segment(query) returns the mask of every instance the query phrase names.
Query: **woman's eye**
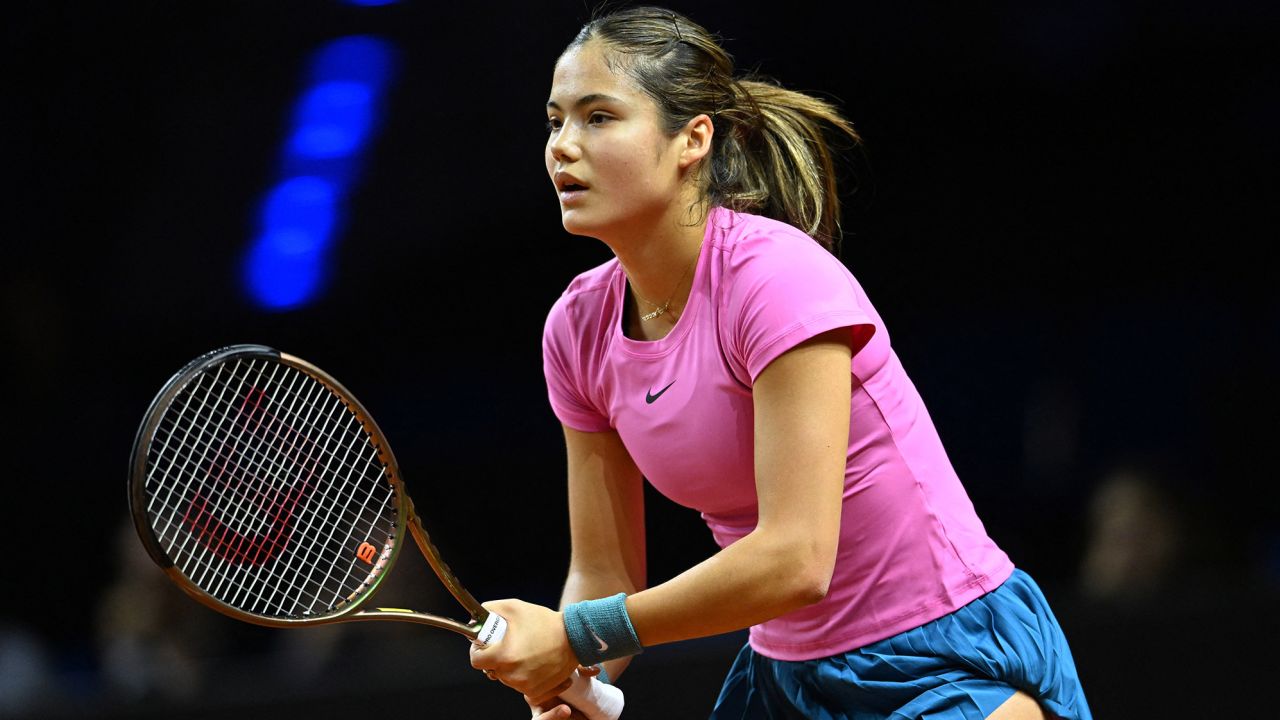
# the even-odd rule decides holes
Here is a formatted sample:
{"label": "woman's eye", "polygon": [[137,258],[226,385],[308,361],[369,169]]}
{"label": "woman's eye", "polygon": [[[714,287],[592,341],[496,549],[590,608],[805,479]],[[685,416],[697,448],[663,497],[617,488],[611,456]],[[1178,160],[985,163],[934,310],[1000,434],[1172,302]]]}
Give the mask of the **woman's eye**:
{"label": "woman's eye", "polygon": [[588,119],[589,124],[597,125],[602,123],[612,118],[602,113],[593,113]]}
{"label": "woman's eye", "polygon": [[558,118],[552,118],[547,121],[546,126],[547,132],[555,132],[561,127],[562,123]]}

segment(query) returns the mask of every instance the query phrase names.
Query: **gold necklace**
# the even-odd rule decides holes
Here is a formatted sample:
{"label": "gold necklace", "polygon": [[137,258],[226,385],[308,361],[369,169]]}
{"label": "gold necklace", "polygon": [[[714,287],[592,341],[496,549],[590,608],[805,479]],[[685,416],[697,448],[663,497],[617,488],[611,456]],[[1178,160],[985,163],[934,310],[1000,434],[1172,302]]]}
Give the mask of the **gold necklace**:
{"label": "gold necklace", "polygon": [[640,300],[656,308],[653,312],[640,316],[641,321],[647,321],[655,319],[665,313],[669,308],[674,298],[683,282],[695,266],[700,255],[702,245],[701,241],[693,262],[687,267],[684,273],[678,281],[671,294],[664,303],[660,305],[649,300],[640,295],[636,289],[633,283],[629,283],[633,294]]}

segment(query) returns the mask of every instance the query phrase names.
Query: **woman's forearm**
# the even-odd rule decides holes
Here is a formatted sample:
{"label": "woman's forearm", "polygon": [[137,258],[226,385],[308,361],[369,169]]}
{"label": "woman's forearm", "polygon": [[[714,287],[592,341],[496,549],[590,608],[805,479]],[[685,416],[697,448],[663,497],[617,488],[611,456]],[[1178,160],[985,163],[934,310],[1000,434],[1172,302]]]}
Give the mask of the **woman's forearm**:
{"label": "woman's forearm", "polygon": [[703,562],[667,582],[627,597],[626,608],[641,644],[647,646],[739,630],[765,621],[821,600],[825,596],[834,566],[834,541],[828,551],[825,544],[797,541],[793,533],[767,532],[757,530]]}
{"label": "woman's forearm", "polygon": [[[634,582],[622,575],[571,567],[562,594],[560,606],[562,610],[569,603],[611,596],[621,592],[629,594],[635,593],[638,589]],[[625,657],[602,663],[610,681],[615,680],[625,671],[630,662],[631,657]]]}

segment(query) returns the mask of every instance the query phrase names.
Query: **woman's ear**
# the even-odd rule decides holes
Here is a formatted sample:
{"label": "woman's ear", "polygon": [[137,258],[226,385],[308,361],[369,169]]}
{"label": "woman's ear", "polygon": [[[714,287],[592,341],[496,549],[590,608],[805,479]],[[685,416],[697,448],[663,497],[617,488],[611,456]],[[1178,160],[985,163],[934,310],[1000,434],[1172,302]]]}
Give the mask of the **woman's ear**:
{"label": "woman's ear", "polygon": [[687,169],[697,163],[710,153],[714,134],[714,126],[710,117],[705,114],[700,114],[689,121],[680,134],[684,143],[680,153],[679,166],[682,170]]}

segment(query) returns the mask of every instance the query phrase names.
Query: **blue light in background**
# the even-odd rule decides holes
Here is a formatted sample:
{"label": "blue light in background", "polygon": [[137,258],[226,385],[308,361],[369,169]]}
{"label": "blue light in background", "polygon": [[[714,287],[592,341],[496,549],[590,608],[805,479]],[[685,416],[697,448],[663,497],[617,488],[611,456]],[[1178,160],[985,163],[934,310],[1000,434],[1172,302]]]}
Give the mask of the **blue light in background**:
{"label": "blue light in background", "polygon": [[336,39],[316,51],[312,57],[309,82],[313,85],[336,81],[346,81],[363,84],[380,90],[393,77],[394,51],[392,46],[384,40],[372,36],[358,35]]}
{"label": "blue light in background", "polygon": [[287,179],[276,186],[269,192],[263,204],[262,225],[267,233],[284,230],[297,232],[314,238],[318,247],[328,243],[336,223],[338,193],[332,182],[323,178],[306,176]]}
{"label": "blue light in background", "polygon": [[313,53],[307,85],[294,105],[291,128],[283,149],[282,180],[269,189],[262,200],[259,232],[246,254],[242,280],[257,306],[276,311],[297,308],[312,300],[325,285],[328,252],[340,227],[343,207],[349,187],[357,173],[363,150],[376,130],[381,113],[382,98],[394,70],[394,50],[386,41],[366,35],[335,39]]}
{"label": "blue light in background", "polygon": [[342,0],[347,4],[356,6],[373,7],[377,7],[395,4],[399,0]]}
{"label": "blue light in background", "polygon": [[258,238],[250,249],[246,266],[246,280],[250,291],[259,307],[271,310],[288,310],[302,305],[315,295],[322,283],[322,253],[315,243],[315,238],[287,230],[266,233]]}
{"label": "blue light in background", "polygon": [[301,157],[326,158],[346,156],[358,150],[363,144],[372,126],[374,109],[372,105],[374,94],[370,85],[352,82],[329,82],[314,87],[299,101],[294,133],[288,144],[289,151]]}
{"label": "blue light in background", "polygon": [[263,230],[250,248],[246,270],[248,288],[260,307],[275,310],[286,310],[303,304],[317,293],[323,281],[322,255],[332,239],[337,220],[337,191],[330,181],[318,177],[294,177],[281,182],[270,191],[263,203],[262,223]]}

